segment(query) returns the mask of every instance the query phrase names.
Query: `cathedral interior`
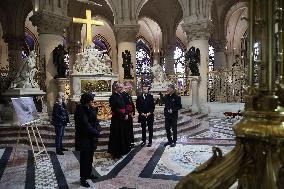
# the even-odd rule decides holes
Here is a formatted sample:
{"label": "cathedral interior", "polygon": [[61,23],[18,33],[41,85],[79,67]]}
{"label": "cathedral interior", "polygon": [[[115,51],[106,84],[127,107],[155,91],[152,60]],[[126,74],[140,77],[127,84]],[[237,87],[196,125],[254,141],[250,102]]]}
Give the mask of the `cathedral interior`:
{"label": "cathedral interior", "polygon": [[[80,158],[79,152],[74,149],[75,138],[74,113],[82,93],[95,93],[94,105],[98,110],[98,116],[102,130],[93,159],[92,171],[99,178],[90,180],[91,188],[114,189],[122,188],[145,189],[284,189],[284,113],[283,0],[0,0],[0,189],[80,188],[79,166]],[[142,92],[142,85],[147,84],[154,97],[156,106],[153,133],[153,145],[149,147],[140,147],[142,129],[138,120],[138,111],[133,117],[133,126],[135,145],[129,153],[115,160],[107,153],[112,112],[110,108],[109,99],[114,92],[112,86],[117,82],[131,85],[133,89],[131,93],[134,102]],[[182,108],[179,112],[177,120],[178,141],[175,147],[165,146],[166,138],[163,95],[165,95],[169,84],[174,84],[176,91],[181,98]],[[71,122],[65,129],[63,144],[69,150],[62,156],[55,154],[55,129],[51,122],[51,114],[59,92],[64,93]]]}

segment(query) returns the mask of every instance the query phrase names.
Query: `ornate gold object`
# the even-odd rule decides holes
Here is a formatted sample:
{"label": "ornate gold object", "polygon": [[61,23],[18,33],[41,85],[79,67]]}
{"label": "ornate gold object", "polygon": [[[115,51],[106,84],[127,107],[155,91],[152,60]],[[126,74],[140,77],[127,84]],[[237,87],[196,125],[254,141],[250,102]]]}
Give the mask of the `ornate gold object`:
{"label": "ornate gold object", "polygon": [[86,24],[86,44],[87,46],[91,44],[92,42],[92,25],[95,25],[100,26],[104,25],[104,23],[100,21],[92,20],[91,11],[92,10],[86,10],[86,19],[80,18],[73,18],[73,22],[76,23]]}
{"label": "ornate gold object", "polygon": [[81,91],[82,93],[95,92],[111,92],[111,80],[81,80]]}
{"label": "ornate gold object", "polygon": [[109,103],[110,102],[104,101],[98,101],[94,103],[94,107],[97,107],[98,109],[98,119],[103,120],[109,120],[111,118],[112,114],[111,109]]}
{"label": "ornate gold object", "polygon": [[[237,143],[235,148],[227,155],[223,157],[214,155],[209,162],[207,162],[185,177],[177,184],[176,189],[227,189],[238,180],[238,189],[284,189],[284,105],[284,86],[283,35],[283,4],[284,0],[249,0],[249,46],[248,53],[249,57],[248,68],[248,85],[244,88],[246,89],[244,118],[236,124],[235,129]],[[260,43],[260,54],[255,60],[253,48],[255,43]],[[254,71],[257,66],[257,77]]]}

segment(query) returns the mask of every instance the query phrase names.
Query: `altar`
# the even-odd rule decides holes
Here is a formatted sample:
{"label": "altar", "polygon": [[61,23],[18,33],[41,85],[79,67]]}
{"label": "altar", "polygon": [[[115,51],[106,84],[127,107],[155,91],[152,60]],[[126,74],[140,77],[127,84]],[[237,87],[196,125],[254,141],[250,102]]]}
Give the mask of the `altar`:
{"label": "altar", "polygon": [[111,111],[109,105],[109,98],[112,93],[112,87],[113,83],[118,81],[118,76],[112,73],[111,62],[110,58],[104,51],[100,51],[96,49],[94,44],[90,43],[85,49],[84,51],[77,54],[77,59],[73,67],[73,73],[70,75],[71,79],[71,94],[69,104],[69,109],[70,113],[74,113],[76,106],[80,100],[81,94],[86,93],[90,93],[95,94],[95,105],[98,109],[98,115],[99,119],[109,119],[111,115]]}
{"label": "altar", "polygon": [[112,92],[112,87],[113,83],[118,81],[118,76],[113,74],[114,75],[98,75],[86,74],[82,74],[76,73],[78,74],[71,74],[72,88],[72,93],[70,93],[74,95],[70,98],[69,106],[71,114],[72,113],[74,113],[77,104],[79,103],[81,94],[84,93],[91,93],[95,94],[95,99],[94,97],[95,104],[94,104],[98,109],[98,118],[104,120],[110,119],[111,115],[111,111],[109,105],[109,97],[111,96]]}

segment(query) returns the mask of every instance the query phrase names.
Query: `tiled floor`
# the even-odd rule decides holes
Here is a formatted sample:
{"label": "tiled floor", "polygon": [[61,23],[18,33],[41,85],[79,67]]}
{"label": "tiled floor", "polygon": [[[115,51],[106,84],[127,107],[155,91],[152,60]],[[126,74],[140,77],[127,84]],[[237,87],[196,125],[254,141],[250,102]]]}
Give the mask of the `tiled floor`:
{"label": "tiled floor", "polygon": [[[149,189],[169,189],[173,188],[181,177],[194,170],[196,166],[200,165],[212,156],[212,146],[219,146],[225,154],[233,148],[235,143],[233,129],[233,124],[238,120],[233,120],[222,118],[210,118],[206,121],[197,130],[185,135],[179,132],[179,141],[176,147],[172,148],[168,147],[163,147],[163,143],[167,140],[164,138],[155,139],[151,148],[147,147],[142,148],[138,146],[120,160],[112,160],[106,152],[100,151],[95,153],[94,160],[93,172],[101,178],[97,180],[90,181],[92,188],[100,189],[116,189],[124,187],[130,188]],[[56,188],[81,188],[79,184],[79,154],[71,149],[62,156],[56,156],[52,149],[48,149],[50,158],[43,157],[36,162],[36,167],[33,161],[31,151],[23,150],[16,155],[16,163],[12,165],[12,158],[11,147],[4,149],[0,149],[0,188],[11,189]]]}

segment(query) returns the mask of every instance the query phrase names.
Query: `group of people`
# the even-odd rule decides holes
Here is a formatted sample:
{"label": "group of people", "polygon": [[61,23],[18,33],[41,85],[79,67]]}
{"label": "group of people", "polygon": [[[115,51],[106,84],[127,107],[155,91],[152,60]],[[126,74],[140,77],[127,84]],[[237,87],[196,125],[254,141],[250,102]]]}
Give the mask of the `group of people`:
{"label": "group of people", "polygon": [[[118,158],[126,154],[130,151],[134,144],[133,123],[133,116],[135,113],[135,107],[132,98],[130,94],[132,87],[131,85],[127,85],[123,86],[120,82],[113,85],[114,92],[110,98],[109,101],[111,107],[112,113],[111,123],[110,128],[110,134],[108,147],[108,151],[114,158]],[[137,97],[136,104],[136,108],[138,112],[138,122],[141,123],[142,131],[142,139],[141,146],[146,146],[146,129],[148,128],[149,137],[147,147],[151,147],[152,145],[153,132],[154,114],[155,106],[154,99],[153,95],[149,93],[149,86],[143,84],[142,89],[142,94]],[[182,108],[181,102],[181,98],[176,94],[175,87],[172,83],[167,88],[167,93],[163,100],[165,104],[164,114],[165,118],[165,128],[167,135],[168,141],[163,145],[165,146],[169,145],[173,148],[176,144],[177,138],[177,126],[178,110]]]}
{"label": "group of people", "polygon": [[[132,147],[134,147],[133,117],[136,109],[138,113],[138,122],[141,123],[142,131],[142,140],[140,144],[142,147],[146,145],[146,129],[148,128],[149,135],[147,147],[152,147],[153,129],[155,104],[153,95],[149,91],[149,86],[145,85],[142,86],[142,94],[137,97],[136,104],[134,104],[131,94],[132,88],[131,84],[124,85],[120,83],[115,83],[113,86],[113,94],[110,96],[109,101],[112,113],[108,148],[108,153],[110,153],[113,158],[118,158],[130,152]],[[74,116],[75,124],[75,150],[80,151],[80,182],[82,186],[86,187],[90,186],[86,179],[96,179],[97,177],[92,174],[92,167],[94,151],[96,150],[101,131],[101,127],[97,118],[97,110],[94,106],[94,95],[90,93],[85,93],[81,95],[80,104],[77,105]],[[177,126],[178,110],[182,108],[181,99],[176,93],[174,84],[170,84],[167,88],[167,94],[165,95],[163,100],[165,104],[164,112],[165,120],[165,128],[167,135],[167,141],[164,145],[173,147],[176,145],[177,137]],[[64,101],[64,93],[59,93],[55,104],[53,108],[52,122],[55,127],[56,137],[55,136],[56,152],[59,155],[64,155],[63,151],[68,150],[62,147],[62,140],[65,128],[69,122],[69,116],[66,105]]]}

